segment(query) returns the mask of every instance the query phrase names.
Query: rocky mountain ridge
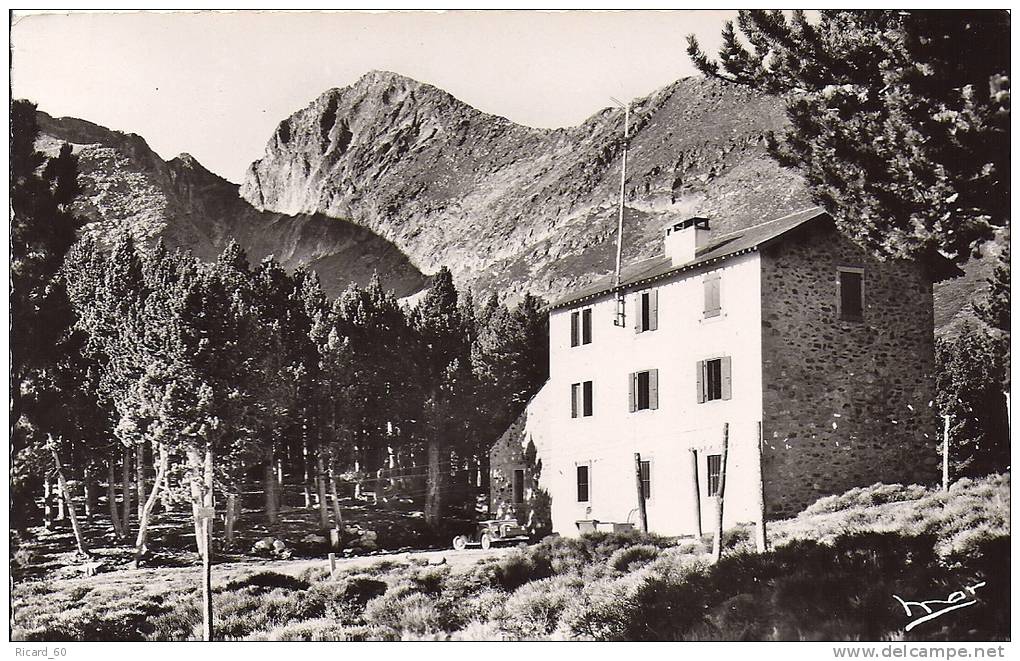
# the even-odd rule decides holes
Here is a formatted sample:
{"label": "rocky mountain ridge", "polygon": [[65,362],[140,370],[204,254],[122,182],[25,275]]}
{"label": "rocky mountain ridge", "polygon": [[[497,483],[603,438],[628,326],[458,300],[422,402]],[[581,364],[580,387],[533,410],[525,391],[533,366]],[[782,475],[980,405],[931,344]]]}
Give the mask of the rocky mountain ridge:
{"label": "rocky mountain ridge", "polygon": [[289,270],[303,265],[317,270],[328,293],[337,294],[351,281],[366,283],[377,270],[386,285],[401,295],[410,295],[424,287],[427,280],[396,247],[358,224],[313,213],[291,215],[254,209],[238,195],[238,186],[212,173],[187,153],[165,162],[138,135],[122,133],[76,118],[53,118],[43,112],[37,112],[40,134],[36,148],[54,156],[63,142],[70,143],[79,159],[79,183],[83,191],[75,202],[75,212],[89,221],[85,229],[106,244],[119,232],[128,232],[141,244],[150,245],[160,238],[169,246],[185,248],[203,260],[213,260],[232,238],[245,248],[252,263],[272,255]]}

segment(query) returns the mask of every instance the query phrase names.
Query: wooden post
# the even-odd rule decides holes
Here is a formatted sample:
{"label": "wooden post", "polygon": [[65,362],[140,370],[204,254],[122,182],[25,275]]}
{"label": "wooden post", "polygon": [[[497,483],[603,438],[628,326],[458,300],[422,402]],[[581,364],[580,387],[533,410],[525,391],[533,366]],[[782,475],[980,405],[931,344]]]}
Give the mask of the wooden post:
{"label": "wooden post", "polygon": [[696,448],[690,448],[690,460],[692,480],[692,498],[697,536],[699,538],[703,535],[701,508],[700,490],[698,472],[698,457]]}
{"label": "wooden post", "polygon": [[728,450],[729,424],[724,422],[723,431],[723,444],[720,471],[718,493],[716,497],[716,506],[717,514],[715,539],[713,545],[713,562],[719,562],[722,552],[722,543],[724,512],[725,479],[727,470]]}
{"label": "wooden post", "polygon": [[757,492],[758,498],[758,520],[756,528],[756,547],[758,552],[763,554],[767,549],[766,512],[763,467],[764,460],[762,423],[760,420],[757,424],[758,456],[758,488]]}
{"label": "wooden post", "polygon": [[638,508],[641,530],[646,533],[648,532],[648,526],[646,506],[642,481],[641,476],[641,464],[640,453],[634,453],[636,486],[637,490]]}
{"label": "wooden post", "polygon": [[212,521],[215,510],[211,507],[201,507],[196,510],[201,520],[201,525],[203,541],[202,566],[202,592],[203,614],[203,640],[208,641],[213,640],[213,621],[211,581]]}
{"label": "wooden post", "polygon": [[942,479],[942,483],[943,491],[948,491],[949,487],[949,428],[951,415],[944,415],[943,452]]}

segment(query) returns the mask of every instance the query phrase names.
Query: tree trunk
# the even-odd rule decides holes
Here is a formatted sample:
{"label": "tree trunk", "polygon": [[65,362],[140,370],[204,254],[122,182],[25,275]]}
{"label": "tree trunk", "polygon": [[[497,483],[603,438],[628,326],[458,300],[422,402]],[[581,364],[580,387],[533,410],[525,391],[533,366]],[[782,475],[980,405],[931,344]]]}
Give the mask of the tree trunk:
{"label": "tree trunk", "polygon": [[89,523],[96,513],[98,499],[97,488],[94,472],[92,465],[87,465],[84,470],[83,474],[84,496],[84,516]]}
{"label": "tree trunk", "polygon": [[204,529],[197,509],[203,505],[202,482],[202,461],[197,449],[189,447],[188,451],[189,471],[189,485],[191,497],[196,544],[196,549],[201,557],[204,553]]}
{"label": "tree trunk", "polygon": [[[152,490],[139,513],[138,526],[138,532],[135,544],[135,552],[134,561],[136,565],[147,552],[146,544],[148,523],[151,512],[156,503],[162,481],[166,472],[169,458],[166,448],[161,444],[159,448],[159,464],[156,476],[153,482]],[[139,483],[144,485],[144,481],[139,474]],[[139,492],[139,497],[144,497],[144,492]]]}
{"label": "tree trunk", "polygon": [[64,475],[62,466],[53,437],[49,435],[48,440],[52,456],[55,462],[58,481],[62,498],[66,505],[67,510],[71,523],[79,553],[87,559],[91,558],[81,530],[71,498]]}
{"label": "tree trunk", "polygon": [[131,452],[129,447],[124,446],[123,450],[122,471],[122,521],[125,538],[130,535],[131,511]]}
{"label": "tree trunk", "polygon": [[[214,465],[213,467],[214,456],[211,444],[207,442],[204,460],[204,495],[203,503],[206,508],[215,508],[214,491]],[[210,518],[205,526],[206,533],[209,537],[204,540],[205,545],[206,563],[211,562],[212,538],[214,531],[215,518]]]}
{"label": "tree trunk", "polygon": [[114,533],[118,540],[122,540],[126,537],[122,526],[116,502],[116,473],[113,458],[108,461],[107,492],[108,505],[110,513],[111,523],[113,527]]}
{"label": "tree trunk", "polygon": [[332,503],[333,514],[335,521],[335,527],[337,544],[337,548],[341,548],[343,533],[343,518],[339,503],[338,493],[334,471],[331,464],[329,471],[329,486]]}
{"label": "tree trunk", "polygon": [[443,472],[441,462],[442,448],[438,433],[431,440],[428,446],[428,465],[426,498],[424,516],[427,525],[434,528],[439,525],[441,518],[443,479]]}
{"label": "tree trunk", "polygon": [[70,494],[65,494],[66,486],[66,482],[58,481],[56,488],[57,495],[56,502],[56,521],[63,521],[67,518],[66,509],[66,499],[70,497]]}
{"label": "tree trunk", "polygon": [[140,443],[135,446],[136,492],[137,515],[140,523],[142,514],[146,501],[145,474],[145,448],[144,443]]}
{"label": "tree trunk", "polygon": [[278,520],[278,505],[275,490],[276,474],[273,457],[272,448],[270,448],[267,454],[264,472],[264,487],[265,507],[267,522],[271,525],[277,524]]}
{"label": "tree trunk", "polygon": [[45,529],[50,531],[53,527],[53,503],[54,499],[52,482],[49,477],[45,477],[43,485],[43,520]]}
{"label": "tree trunk", "polygon": [[302,439],[302,459],[303,481],[303,486],[304,508],[308,509],[311,508],[311,474],[309,468],[309,460],[307,439]]}
{"label": "tree trunk", "polygon": [[234,492],[229,492],[226,496],[225,516],[224,525],[224,542],[225,546],[229,547],[233,545],[234,537],[234,529],[237,516],[236,510],[237,496]]}
{"label": "tree trunk", "polygon": [[320,528],[324,531],[329,529],[329,516],[327,508],[326,493],[326,473],[322,454],[324,450],[321,445],[316,454],[316,480],[318,496],[318,507],[320,523]]}

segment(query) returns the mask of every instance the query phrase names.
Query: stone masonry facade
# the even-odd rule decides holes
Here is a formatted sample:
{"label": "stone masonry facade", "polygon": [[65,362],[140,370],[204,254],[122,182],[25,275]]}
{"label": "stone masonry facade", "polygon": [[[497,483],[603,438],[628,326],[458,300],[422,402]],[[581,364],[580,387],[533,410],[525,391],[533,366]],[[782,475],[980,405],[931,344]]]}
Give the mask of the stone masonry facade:
{"label": "stone masonry facade", "polygon": [[[493,518],[514,518],[522,525],[534,533],[541,534],[551,531],[551,524],[548,494],[539,487],[542,466],[536,455],[535,447],[526,436],[527,410],[525,410],[494,444],[490,450],[490,512]],[[513,482],[515,470],[524,470],[524,487],[521,502],[515,502]]]}
{"label": "stone masonry facade", "polygon": [[[878,261],[840,235],[829,221],[802,227],[762,250],[763,472],[768,518],[778,518],[795,514],[819,498],[875,483],[929,483],[938,479],[939,463],[936,415],[930,404],[934,398],[934,350],[932,283],[921,264],[904,261]],[[860,321],[842,321],[838,312],[838,268],[863,269],[863,314]]]}

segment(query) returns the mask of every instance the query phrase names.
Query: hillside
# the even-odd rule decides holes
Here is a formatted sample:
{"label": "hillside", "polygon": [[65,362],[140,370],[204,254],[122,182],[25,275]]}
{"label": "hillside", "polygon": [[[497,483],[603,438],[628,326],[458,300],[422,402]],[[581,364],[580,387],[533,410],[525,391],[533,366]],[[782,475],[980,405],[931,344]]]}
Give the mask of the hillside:
{"label": "hillside", "polygon": [[186,248],[202,259],[213,259],[233,237],[245,248],[254,263],[271,254],[287,268],[307,266],[317,270],[328,293],[337,294],[351,281],[366,283],[377,269],[387,286],[404,295],[418,291],[427,281],[398,248],[358,224],[320,214],[286,214],[256,210],[239,197],[237,186],[208,171],[187,153],[165,162],[149,148],[144,139],[134,134],[125,134],[74,118],[53,118],[39,111],[40,136],[36,148],[53,155],[63,141],[72,144],[79,159],[79,182],[83,191],[75,203],[75,212],[91,221],[86,228],[102,242],[109,242],[117,231],[128,231],[138,241],[150,244],[161,238],[168,246]]}

